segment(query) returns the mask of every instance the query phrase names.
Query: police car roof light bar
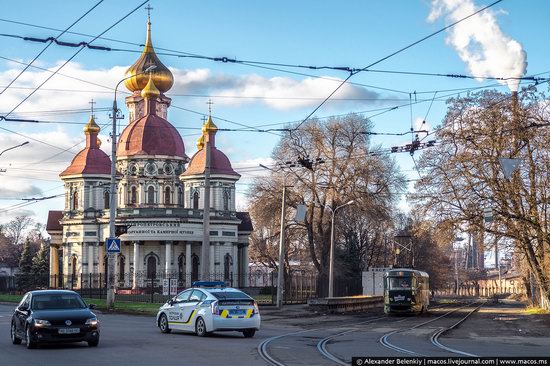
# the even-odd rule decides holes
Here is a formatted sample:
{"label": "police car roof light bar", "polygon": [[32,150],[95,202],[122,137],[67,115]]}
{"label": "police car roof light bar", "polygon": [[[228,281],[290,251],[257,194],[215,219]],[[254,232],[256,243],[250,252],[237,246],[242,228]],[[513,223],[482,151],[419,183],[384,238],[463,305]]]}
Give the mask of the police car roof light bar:
{"label": "police car roof light bar", "polygon": [[221,281],[196,281],[192,282],[192,287],[226,287],[225,282]]}

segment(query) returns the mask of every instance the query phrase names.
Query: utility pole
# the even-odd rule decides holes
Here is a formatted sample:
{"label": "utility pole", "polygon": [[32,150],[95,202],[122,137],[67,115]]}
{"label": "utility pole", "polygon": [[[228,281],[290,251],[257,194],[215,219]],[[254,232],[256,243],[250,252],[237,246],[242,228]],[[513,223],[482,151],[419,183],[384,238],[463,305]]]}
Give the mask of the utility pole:
{"label": "utility pole", "polygon": [[280,235],[278,276],[277,277],[277,297],[276,302],[277,308],[281,308],[283,304],[284,268],[284,257],[285,249],[284,251],[285,239],[285,225],[286,203],[286,179],[283,183],[281,210]]}
{"label": "utility pole", "polygon": [[[109,238],[114,239],[116,235],[115,228],[115,221],[117,200],[116,177],[116,146],[117,140],[116,123],[118,119],[123,119],[125,116],[117,116],[118,110],[116,96],[117,90],[121,83],[130,78],[153,71],[156,67],[155,65],[151,65],[142,72],[121,79],[117,84],[114,90],[114,96],[111,119],[112,119],[111,146],[111,175],[109,216]],[[108,263],[107,290],[107,308],[110,309],[114,308],[115,295],[114,291],[115,283],[115,253],[108,253],[107,258]],[[107,240],[105,240],[105,250],[107,253]]]}

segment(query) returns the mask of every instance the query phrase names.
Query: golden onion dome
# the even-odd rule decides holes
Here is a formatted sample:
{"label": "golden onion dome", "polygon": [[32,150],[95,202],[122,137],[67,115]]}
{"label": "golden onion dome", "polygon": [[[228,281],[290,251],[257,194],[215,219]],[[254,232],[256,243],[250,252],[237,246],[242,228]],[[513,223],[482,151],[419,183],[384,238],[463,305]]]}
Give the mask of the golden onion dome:
{"label": "golden onion dome", "polygon": [[90,119],[83,129],[86,134],[91,133],[99,133],[100,129],[101,128],[97,125],[93,116],[91,116]]}
{"label": "golden onion dome", "polygon": [[155,99],[159,97],[160,96],[160,92],[158,88],[157,88],[155,84],[153,75],[150,75],[147,83],[141,92],[141,96],[145,99]]}
{"label": "golden onion dome", "polygon": [[204,134],[201,134],[201,135],[197,141],[197,146],[198,150],[202,150],[204,147],[205,143],[205,139]]}
{"label": "golden onion dome", "polygon": [[209,116],[207,122],[203,125],[202,130],[203,134],[210,132],[217,132],[218,128],[217,127],[212,120],[211,116]]}
{"label": "golden onion dome", "polygon": [[147,31],[147,39],[142,53],[138,59],[125,73],[125,77],[129,77],[124,83],[128,90],[133,91],[131,92],[142,90],[148,82],[149,77],[148,73],[143,72],[152,65],[157,67],[151,72],[154,83],[160,92],[165,93],[172,87],[174,81],[173,76],[169,69],[163,64],[155,53],[151,39],[151,22],[148,20]]}

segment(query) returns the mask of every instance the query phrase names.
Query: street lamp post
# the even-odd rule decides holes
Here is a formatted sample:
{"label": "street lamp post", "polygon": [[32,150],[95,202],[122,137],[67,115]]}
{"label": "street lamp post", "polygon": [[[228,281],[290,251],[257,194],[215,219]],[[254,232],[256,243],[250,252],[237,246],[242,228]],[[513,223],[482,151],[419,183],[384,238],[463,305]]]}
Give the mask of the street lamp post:
{"label": "street lamp post", "polygon": [[5,152],[11,150],[25,145],[29,143],[29,141],[25,141],[27,142],[24,142],[18,145],[5,149],[4,150],[0,152],[0,156]]}
{"label": "street lamp post", "polygon": [[[116,191],[116,144],[117,140],[116,127],[118,107],[117,104],[116,95],[118,88],[122,82],[138,75],[145,74],[157,68],[155,65],[151,65],[142,72],[121,79],[117,84],[114,91],[114,98],[112,110],[112,117],[111,154],[111,173],[110,196],[109,229],[109,238],[115,238],[115,222],[117,198]],[[107,308],[111,310],[114,306],[115,297],[114,290],[114,284],[115,280],[114,276],[115,266],[115,253],[108,253],[107,257],[108,265],[108,273]]]}
{"label": "street lamp post", "polygon": [[[278,261],[277,282],[276,307],[281,308],[283,304],[283,298],[284,276],[284,257],[285,233],[286,197],[286,175],[283,181],[281,211],[280,234],[279,257]],[[265,169],[275,172],[274,170],[260,163],[259,166]]]}
{"label": "street lamp post", "polygon": [[354,203],[354,199],[342,205],[338,206],[333,210],[330,206],[326,206],[330,210],[332,215],[331,230],[330,254],[329,261],[329,293],[328,297],[333,297],[333,284],[334,278],[333,274],[334,266],[334,227],[335,215],[338,210],[344,207]]}

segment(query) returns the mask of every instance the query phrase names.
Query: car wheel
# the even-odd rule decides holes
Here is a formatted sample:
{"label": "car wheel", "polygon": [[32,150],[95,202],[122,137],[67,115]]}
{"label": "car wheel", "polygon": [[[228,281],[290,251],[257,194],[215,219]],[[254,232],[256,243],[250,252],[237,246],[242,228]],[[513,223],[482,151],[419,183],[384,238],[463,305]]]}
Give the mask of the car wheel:
{"label": "car wheel", "polygon": [[26,347],[29,349],[33,349],[37,347],[37,342],[33,341],[32,342],[30,327],[27,327],[26,330]]}
{"label": "car wheel", "polygon": [[245,338],[252,338],[255,334],[256,330],[254,329],[247,329],[243,331],[243,334]]}
{"label": "car wheel", "polygon": [[95,340],[93,341],[89,341],[87,342],[89,347],[97,347],[99,343],[99,340]]}
{"label": "car wheel", "polygon": [[204,337],[208,335],[208,333],[206,330],[206,326],[204,321],[202,317],[199,317],[196,322],[195,329],[196,327],[196,332],[197,336],[202,337]]}
{"label": "car wheel", "polygon": [[169,327],[167,316],[164,314],[162,314],[159,320],[159,327],[162,333],[170,333],[171,329]]}
{"label": "car wheel", "polygon": [[11,338],[12,344],[21,344],[22,340],[21,339],[17,337],[16,330],[16,326],[14,322],[12,320],[11,327]]}

